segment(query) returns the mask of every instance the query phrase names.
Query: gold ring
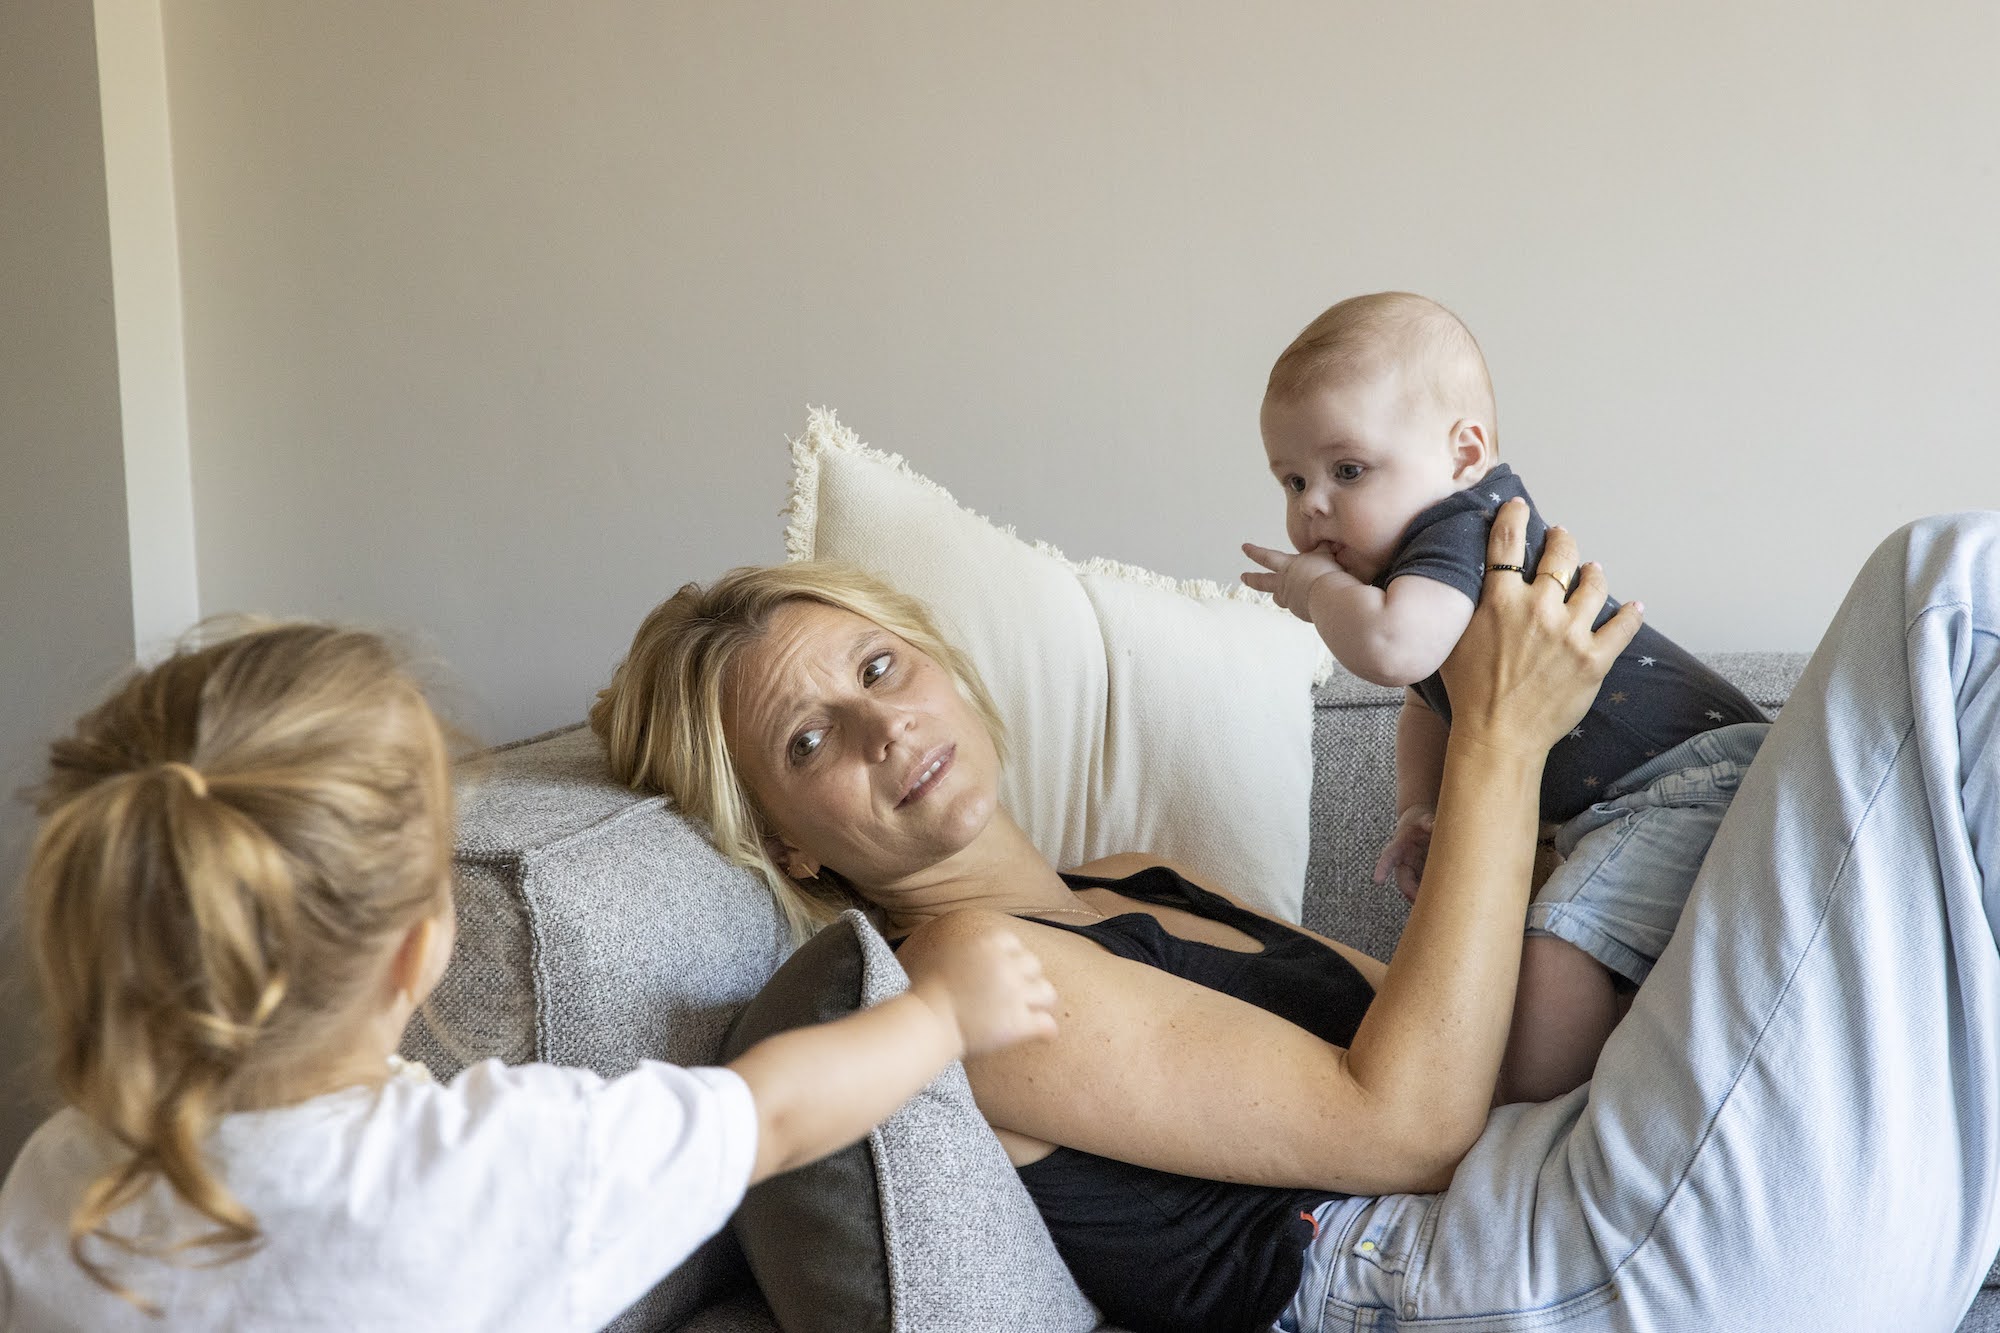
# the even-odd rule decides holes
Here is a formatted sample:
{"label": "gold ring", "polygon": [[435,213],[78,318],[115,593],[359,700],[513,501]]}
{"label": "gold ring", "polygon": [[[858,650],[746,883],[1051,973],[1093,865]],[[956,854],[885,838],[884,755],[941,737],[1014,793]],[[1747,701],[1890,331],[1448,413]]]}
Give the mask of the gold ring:
{"label": "gold ring", "polygon": [[1556,579],[1560,585],[1566,589],[1570,586],[1570,578],[1552,570],[1543,570],[1538,572],[1537,577],[1548,577]]}

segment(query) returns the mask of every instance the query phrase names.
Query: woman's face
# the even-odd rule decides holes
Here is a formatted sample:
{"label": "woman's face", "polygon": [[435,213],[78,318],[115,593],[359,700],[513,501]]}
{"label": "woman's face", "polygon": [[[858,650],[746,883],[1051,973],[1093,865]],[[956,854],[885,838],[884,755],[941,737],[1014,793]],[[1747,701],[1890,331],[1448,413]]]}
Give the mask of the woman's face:
{"label": "woman's face", "polygon": [[738,657],[724,691],[725,735],[739,770],[783,846],[775,858],[794,877],[831,867],[861,889],[888,888],[931,869],[970,846],[992,821],[997,805],[998,756],[983,721],[942,667],[902,639],[866,618],[816,602],[796,601],[779,609],[764,637]]}

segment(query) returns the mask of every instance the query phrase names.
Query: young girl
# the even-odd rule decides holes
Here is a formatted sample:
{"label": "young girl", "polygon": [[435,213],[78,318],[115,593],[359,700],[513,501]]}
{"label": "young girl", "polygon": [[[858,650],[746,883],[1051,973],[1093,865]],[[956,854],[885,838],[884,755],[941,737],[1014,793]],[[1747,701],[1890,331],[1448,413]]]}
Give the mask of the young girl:
{"label": "young girl", "polygon": [[1032,957],[995,917],[903,946],[911,991],[837,1022],[775,1036],[725,1068],[687,1069],[651,1062],[614,1081],[581,1070],[484,1062],[442,1087],[394,1056],[407,1020],[441,977],[453,940],[451,780],[444,741],[421,692],[377,637],[298,623],[249,631],[141,672],[55,744],[26,882],[26,919],[52,1030],[55,1079],[67,1105],[28,1142],[0,1191],[0,1330],[601,1328],[724,1223],[748,1185],[852,1142],[956,1058],[1053,1031],[1053,992]]}

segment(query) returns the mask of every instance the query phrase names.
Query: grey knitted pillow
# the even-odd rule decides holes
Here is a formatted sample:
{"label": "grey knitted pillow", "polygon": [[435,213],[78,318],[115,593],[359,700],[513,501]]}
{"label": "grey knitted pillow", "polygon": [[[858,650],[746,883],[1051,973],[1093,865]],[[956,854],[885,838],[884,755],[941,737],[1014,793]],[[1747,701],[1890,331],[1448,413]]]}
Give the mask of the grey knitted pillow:
{"label": "grey knitted pillow", "polygon": [[[1084,1333],[1098,1327],[1097,1313],[1075,1285],[1008,1159],[975,1106],[962,1066],[953,1065],[860,1143],[821,1162],[766,1181],[749,1192],[733,1223],[761,1289],[786,1333],[910,1333],[946,1329],[1004,1329],[1027,1333]],[[786,962],[731,1028],[726,1045],[730,1059],[765,1035],[840,1015],[907,989],[907,979],[891,950],[861,912],[848,911]]]}

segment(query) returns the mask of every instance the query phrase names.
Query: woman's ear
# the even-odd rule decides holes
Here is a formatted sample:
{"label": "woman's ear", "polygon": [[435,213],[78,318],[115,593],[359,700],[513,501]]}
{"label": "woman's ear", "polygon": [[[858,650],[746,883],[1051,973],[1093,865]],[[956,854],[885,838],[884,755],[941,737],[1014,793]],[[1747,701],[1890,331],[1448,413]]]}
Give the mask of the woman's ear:
{"label": "woman's ear", "polygon": [[808,880],[816,877],[822,867],[818,862],[792,846],[776,835],[768,835],[764,840],[764,847],[767,857],[782,870],[785,875],[795,880]]}
{"label": "woman's ear", "polygon": [[1454,470],[1454,479],[1470,484],[1483,478],[1493,464],[1496,454],[1488,426],[1475,419],[1460,419],[1453,424],[1449,444]]}

